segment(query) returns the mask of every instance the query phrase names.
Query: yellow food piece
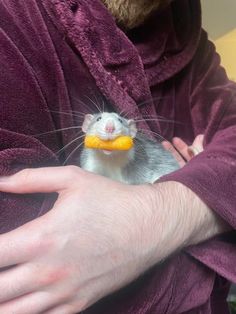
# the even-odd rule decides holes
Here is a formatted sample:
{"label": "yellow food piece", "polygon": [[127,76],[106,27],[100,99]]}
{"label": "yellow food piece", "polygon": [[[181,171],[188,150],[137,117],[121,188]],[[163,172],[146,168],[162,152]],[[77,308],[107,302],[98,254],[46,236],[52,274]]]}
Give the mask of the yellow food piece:
{"label": "yellow food piece", "polygon": [[131,137],[127,136],[120,136],[113,140],[101,140],[99,137],[91,135],[87,135],[85,138],[84,144],[86,148],[90,148],[108,150],[128,150],[132,148],[133,146],[133,140]]}

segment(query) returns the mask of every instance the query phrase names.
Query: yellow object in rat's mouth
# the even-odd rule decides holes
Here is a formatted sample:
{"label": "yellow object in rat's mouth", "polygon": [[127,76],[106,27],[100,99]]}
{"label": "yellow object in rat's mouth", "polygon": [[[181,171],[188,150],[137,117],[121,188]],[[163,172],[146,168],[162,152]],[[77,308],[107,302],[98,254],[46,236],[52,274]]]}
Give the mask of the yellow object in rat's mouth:
{"label": "yellow object in rat's mouth", "polygon": [[85,138],[84,143],[85,147],[88,148],[98,149],[107,150],[128,150],[132,148],[133,146],[133,139],[129,136],[120,136],[116,138],[113,140],[101,140],[99,137],[91,135],[87,135]]}

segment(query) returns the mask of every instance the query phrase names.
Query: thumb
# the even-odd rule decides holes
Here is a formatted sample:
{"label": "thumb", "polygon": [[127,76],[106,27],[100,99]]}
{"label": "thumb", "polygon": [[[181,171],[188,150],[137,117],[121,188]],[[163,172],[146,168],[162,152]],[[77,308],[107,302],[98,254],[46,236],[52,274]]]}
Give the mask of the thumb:
{"label": "thumb", "polygon": [[78,181],[79,175],[81,172],[80,168],[75,166],[67,166],[63,167],[54,167],[31,169],[25,169],[15,174],[8,177],[0,177],[0,191],[5,192],[16,193],[20,194],[27,193],[45,193],[58,192],[62,190],[66,189],[71,186]]}

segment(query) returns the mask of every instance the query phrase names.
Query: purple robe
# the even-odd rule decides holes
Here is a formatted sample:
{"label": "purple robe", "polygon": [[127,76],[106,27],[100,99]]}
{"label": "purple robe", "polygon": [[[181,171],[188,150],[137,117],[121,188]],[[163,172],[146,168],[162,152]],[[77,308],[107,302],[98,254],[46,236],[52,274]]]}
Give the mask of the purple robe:
{"label": "purple robe", "polygon": [[[169,7],[153,16],[146,24],[126,34],[117,27],[113,19],[100,0],[8,0],[0,2],[0,154],[0,175],[7,175],[28,167],[52,166],[61,165],[67,159],[70,164],[77,163],[79,151],[75,149],[79,141],[74,142],[63,151],[57,152],[77,136],[79,129],[73,128],[81,124],[81,118],[75,111],[86,113],[96,111],[95,102],[101,106],[103,100],[110,109],[127,112],[127,117],[154,115],[162,116],[172,122],[156,121],[147,121],[140,124],[141,128],[157,132],[167,139],[178,136],[190,144],[198,133],[205,133],[205,150],[183,168],[164,177],[165,181],[178,181],[189,187],[213,210],[217,213],[235,230],[236,222],[236,85],[229,81],[212,44],[208,40],[207,35],[201,28],[200,0],[175,0]],[[84,313],[110,314],[179,313],[228,314],[226,298],[229,285],[228,280],[236,282],[236,238],[233,232],[192,247],[172,256],[163,263],[155,267],[133,284],[100,302]],[[0,233],[9,231],[47,212],[53,204],[54,195],[12,195],[1,192],[0,207]],[[71,128],[57,133],[53,130]]]}

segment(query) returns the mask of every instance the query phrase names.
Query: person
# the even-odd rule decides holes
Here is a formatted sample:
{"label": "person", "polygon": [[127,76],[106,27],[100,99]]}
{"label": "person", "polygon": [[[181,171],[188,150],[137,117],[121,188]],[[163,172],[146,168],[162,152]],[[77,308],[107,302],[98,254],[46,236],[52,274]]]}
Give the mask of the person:
{"label": "person", "polygon": [[[0,136],[1,140],[0,163],[1,174],[0,249],[0,313],[57,314],[82,312],[87,313],[176,313],[228,313],[226,298],[230,281],[236,281],[235,262],[236,258],[235,237],[236,129],[235,83],[229,81],[212,44],[201,27],[200,0],[194,0],[111,0],[44,0],[16,1],[0,1],[0,58],[1,68],[0,85],[1,95]],[[198,134],[204,134],[204,151],[193,158],[182,168],[165,176],[154,185],[128,186],[84,171],[77,167],[80,141],[79,124],[82,112],[94,110],[93,103],[104,103],[111,109],[125,112],[127,117],[165,117],[152,121],[142,121],[140,127],[160,134],[170,141],[173,137],[175,146],[185,157],[187,148]],[[62,166],[65,161],[70,165]]]}

